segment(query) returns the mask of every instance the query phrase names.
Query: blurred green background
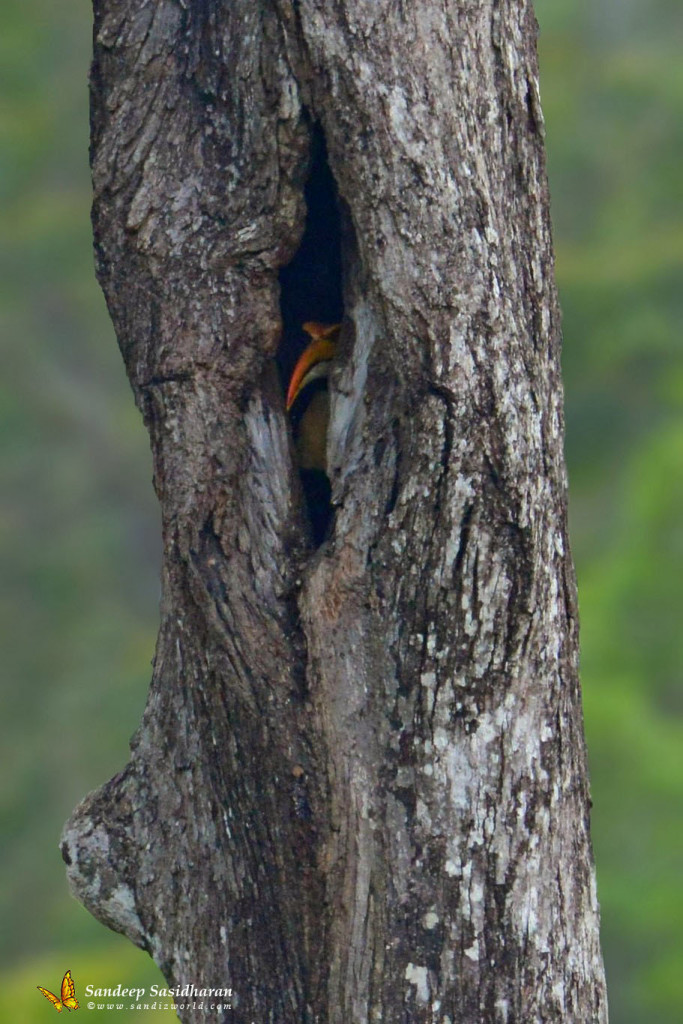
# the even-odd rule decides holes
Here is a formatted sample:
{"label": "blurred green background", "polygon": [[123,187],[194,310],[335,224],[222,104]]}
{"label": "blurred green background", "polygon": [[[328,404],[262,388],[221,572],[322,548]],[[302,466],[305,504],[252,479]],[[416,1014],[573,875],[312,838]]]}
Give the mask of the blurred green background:
{"label": "blurred green background", "polygon": [[[150,984],[163,980],[148,957],[99,925],[69,897],[57,843],[62,824],[78,800],[121,768],[144,703],[157,624],[159,535],[147,440],[133,403],[92,267],[89,204],[87,89],[91,18],[87,0],[4,0],[0,24],[0,323],[4,369],[0,383],[0,620],[3,685],[1,807],[0,941],[7,1006],[26,1024],[47,1019],[54,1012],[33,986],[58,987],[63,971],[70,967],[81,994],[86,984]],[[541,75],[565,341],[564,356],[573,543],[581,590],[583,685],[594,803],[593,827],[612,1024],[670,1024],[683,1016],[683,708],[681,623],[683,619],[683,355],[679,336],[683,314],[683,6],[676,0],[539,0]]]}

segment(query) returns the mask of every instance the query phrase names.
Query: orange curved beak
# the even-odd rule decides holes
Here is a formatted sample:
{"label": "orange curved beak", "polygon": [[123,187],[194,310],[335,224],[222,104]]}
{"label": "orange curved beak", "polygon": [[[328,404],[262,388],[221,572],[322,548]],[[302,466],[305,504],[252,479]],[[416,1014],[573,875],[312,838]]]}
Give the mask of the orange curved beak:
{"label": "orange curved beak", "polygon": [[290,410],[299,392],[303,381],[312,367],[321,362],[332,360],[336,353],[336,340],[341,325],[325,325],[314,322],[303,323],[303,328],[313,339],[301,355],[294,369],[289,384],[286,401],[286,411]]}

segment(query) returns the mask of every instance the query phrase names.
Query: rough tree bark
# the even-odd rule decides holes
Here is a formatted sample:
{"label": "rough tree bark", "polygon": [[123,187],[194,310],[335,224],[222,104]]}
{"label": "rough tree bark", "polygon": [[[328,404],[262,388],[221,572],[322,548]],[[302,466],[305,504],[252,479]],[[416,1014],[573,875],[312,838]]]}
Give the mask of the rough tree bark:
{"label": "rough tree bark", "polygon": [[[589,804],[578,678],[575,583],[567,539],[559,337],[532,6],[526,0],[95,0],[95,53],[92,74],[92,156],[97,267],[138,405],[150,431],[164,540],[162,619],[148,704],[125,770],[82,802],[66,827],[62,847],[74,892],[94,915],[150,952],[171,983],[233,987],[233,1011],[184,1010],[181,1019],[284,1024],[603,1022],[607,1020],[588,820]],[[275,359],[280,332],[278,270],[296,253],[306,216],[303,195],[314,123],[322,127],[342,209],[343,351],[332,384],[331,460],[335,514],[332,537],[318,552],[308,546]]]}

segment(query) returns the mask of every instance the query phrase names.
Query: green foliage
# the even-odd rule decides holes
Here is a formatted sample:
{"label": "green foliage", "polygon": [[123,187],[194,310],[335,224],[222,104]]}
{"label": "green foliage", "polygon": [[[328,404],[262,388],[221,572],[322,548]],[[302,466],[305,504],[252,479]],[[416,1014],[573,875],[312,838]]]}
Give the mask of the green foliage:
{"label": "green foliage", "polygon": [[683,22],[681,5],[663,2],[615,5],[605,0],[590,5],[554,0],[538,0],[542,92],[548,131],[548,156],[557,252],[557,272],[564,317],[564,353],[571,525],[579,582],[582,629],[582,675],[593,800],[593,828],[611,1017],[622,1024],[668,1024],[679,1017],[683,1003],[683,889],[679,878],[683,854],[683,690],[681,686],[683,598],[680,582],[683,565],[683,354],[679,339],[682,318],[683,222],[674,216],[683,195],[683,72],[678,45]]}
{"label": "green foliage", "polygon": [[[130,960],[125,943],[107,932],[70,898],[57,845],[61,826],[79,799],[125,764],[127,741],[142,714],[153,652],[158,588],[158,516],[153,500],[146,437],[130,395],[110,323],[93,272],[89,207],[87,66],[91,32],[89,6],[82,0],[47,5],[36,0],[5,0],[0,38],[0,195],[2,202],[2,248],[0,252],[0,319],[4,365],[0,386],[0,643],[5,684],[2,746],[6,768],[0,777],[2,959],[12,979],[26,962],[42,968],[30,979],[31,1009],[11,1010],[13,1019],[31,1021],[34,1014],[55,1012],[36,991],[70,966],[76,978],[98,948],[127,971]],[[132,948],[131,954],[153,982],[160,978],[148,956]]]}
{"label": "green foliage", "polygon": [[[0,638],[6,680],[3,745],[7,770],[0,779],[2,955],[13,1018],[29,1022],[54,1014],[34,986],[53,987],[70,967],[81,995],[85,983],[150,985],[161,980],[150,959],[94,922],[68,895],[56,841],[63,822],[78,799],[121,767],[144,704],[156,627],[159,533],[146,438],[133,404],[93,270],[90,244],[86,76],[91,33],[87,0],[5,0],[0,41],[0,197],[3,209],[0,302],[5,371],[0,380],[0,473],[4,483],[0,509]],[[594,801],[593,826],[612,1017],[621,1024],[671,1024],[683,1004],[682,790],[683,693],[681,679],[683,448],[683,360],[679,338],[683,311],[683,223],[674,216],[683,194],[683,68],[679,47],[683,18],[680,0],[537,0],[543,99],[565,340],[564,354],[572,531],[580,585],[585,711]]]}

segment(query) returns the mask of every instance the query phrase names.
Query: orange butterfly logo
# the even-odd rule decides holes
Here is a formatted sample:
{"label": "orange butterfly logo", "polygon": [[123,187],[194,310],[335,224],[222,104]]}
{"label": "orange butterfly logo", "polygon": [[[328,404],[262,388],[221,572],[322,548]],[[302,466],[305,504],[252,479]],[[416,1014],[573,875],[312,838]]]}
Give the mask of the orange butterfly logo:
{"label": "orange butterfly logo", "polygon": [[70,970],[67,970],[63,978],[61,986],[61,999],[59,999],[50,991],[40,986],[36,986],[53,1005],[57,1011],[61,1013],[63,1006],[70,1010],[79,1008],[79,1003],[75,996],[75,987],[72,979]]}

